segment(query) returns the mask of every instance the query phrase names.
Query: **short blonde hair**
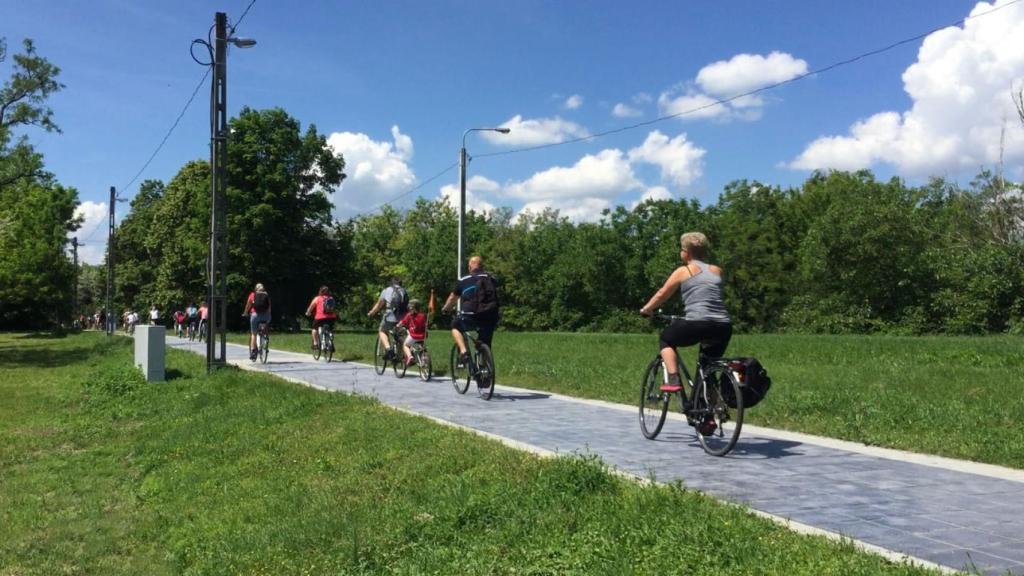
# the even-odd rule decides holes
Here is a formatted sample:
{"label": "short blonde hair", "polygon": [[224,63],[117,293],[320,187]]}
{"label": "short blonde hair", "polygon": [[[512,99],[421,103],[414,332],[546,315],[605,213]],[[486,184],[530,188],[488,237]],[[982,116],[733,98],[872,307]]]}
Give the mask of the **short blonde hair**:
{"label": "short blonde hair", "polygon": [[681,235],[680,240],[681,248],[689,253],[690,257],[700,260],[706,256],[708,245],[707,237],[702,232],[688,232]]}

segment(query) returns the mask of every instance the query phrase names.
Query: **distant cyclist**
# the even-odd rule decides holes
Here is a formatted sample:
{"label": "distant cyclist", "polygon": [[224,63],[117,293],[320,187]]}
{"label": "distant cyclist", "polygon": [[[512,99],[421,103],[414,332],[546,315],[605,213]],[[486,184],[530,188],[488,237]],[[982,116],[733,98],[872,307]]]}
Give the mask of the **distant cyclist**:
{"label": "distant cyclist", "polygon": [[394,275],[391,279],[391,284],[383,289],[374,305],[368,313],[370,317],[376,315],[381,309],[385,307],[385,314],[379,326],[378,336],[386,351],[385,360],[391,360],[390,342],[388,333],[394,330],[399,320],[406,315],[409,300],[407,291],[401,285],[401,278]]}
{"label": "distant cyclist", "polygon": [[710,357],[721,357],[725,352],[731,338],[732,330],[731,320],[725,307],[722,288],[723,269],[704,262],[708,245],[707,237],[701,232],[689,232],[680,236],[682,266],[678,267],[649,301],[639,312],[646,316],[651,315],[678,290],[684,305],[685,319],[673,321],[660,335],[660,351],[668,376],[668,383],[662,386],[662,391],[675,392],[681,390],[681,381],[678,371],[676,347],[700,344],[700,353]]}
{"label": "distant cyclist", "polygon": [[243,316],[248,315],[250,324],[250,359],[254,361],[259,352],[257,346],[257,335],[260,323],[269,323],[271,319],[271,300],[269,295],[261,283],[257,283],[253,292],[249,293],[243,312]]}
{"label": "distant cyclist", "polygon": [[192,331],[194,333],[198,333],[199,323],[200,318],[199,315],[199,310],[194,302],[191,302],[186,308],[185,312],[188,326]]}
{"label": "distant cyclist", "polygon": [[202,336],[204,330],[208,330],[209,320],[209,308],[206,301],[202,301],[198,309],[198,320],[197,335]]}
{"label": "distant cyclist", "polygon": [[[320,349],[320,345],[318,328],[322,325],[327,326],[332,331],[337,317],[335,310],[336,306],[336,301],[327,286],[321,286],[316,297],[313,298],[306,310],[306,316],[311,316],[313,320],[311,335],[312,335],[312,341],[311,348],[314,350]],[[332,348],[331,352],[334,352],[332,343]]]}
{"label": "distant cyclist", "polygon": [[480,341],[491,347],[492,337],[500,318],[497,290],[499,283],[496,278],[485,272],[483,262],[480,256],[472,256],[469,261],[469,274],[459,279],[442,308],[443,312],[451,310],[456,301],[460,302],[459,314],[453,320],[451,333],[460,352],[460,364],[465,364],[468,360],[468,351],[462,332],[476,330]]}
{"label": "distant cyclist", "polygon": [[150,325],[157,325],[159,321],[160,315],[158,310],[155,304],[153,304],[149,312]]}
{"label": "distant cyclist", "polygon": [[175,333],[177,337],[182,337],[184,330],[184,326],[186,315],[184,311],[178,309],[173,313],[173,317],[175,325]]}

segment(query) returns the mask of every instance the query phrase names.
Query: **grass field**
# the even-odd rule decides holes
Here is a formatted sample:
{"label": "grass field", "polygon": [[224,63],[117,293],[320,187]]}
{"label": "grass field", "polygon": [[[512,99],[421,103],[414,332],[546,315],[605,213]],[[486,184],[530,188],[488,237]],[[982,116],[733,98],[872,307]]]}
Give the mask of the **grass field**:
{"label": "grass field", "polygon": [[741,510],[678,487],[643,487],[605,472],[594,460],[540,459],[476,436],[391,410],[368,399],[313,391],[263,375],[227,369],[206,377],[200,356],[169,350],[167,383],[146,384],[130,365],[130,340],[89,334],[57,339],[0,335],[0,515],[0,574],[670,574],[925,574],[921,570],[889,563],[846,544],[800,536]]}
{"label": "grass field", "polygon": [[[768,398],[746,414],[749,423],[810,433],[876,445],[1024,469],[1024,338],[1018,336],[954,337],[834,336],[792,335],[736,335],[730,345],[729,356],[758,356],[768,369],[775,383]],[[652,335],[499,332],[494,339],[498,384],[527,387],[575,396],[635,404],[643,368],[656,351],[657,339]],[[371,333],[338,331],[335,344],[344,359],[372,362],[373,337]],[[433,330],[428,341],[437,370],[445,371],[452,340],[446,330]],[[309,351],[309,334],[273,334],[273,346],[300,352]],[[691,349],[682,352],[692,368],[696,353]],[[245,335],[232,335],[233,341],[245,342]]]}

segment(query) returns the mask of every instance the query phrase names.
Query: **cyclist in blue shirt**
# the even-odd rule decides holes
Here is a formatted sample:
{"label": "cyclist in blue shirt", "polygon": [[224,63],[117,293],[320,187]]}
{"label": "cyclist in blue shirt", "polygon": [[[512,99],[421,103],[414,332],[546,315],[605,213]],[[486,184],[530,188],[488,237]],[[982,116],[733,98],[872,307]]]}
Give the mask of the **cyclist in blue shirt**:
{"label": "cyclist in blue shirt", "polygon": [[500,319],[500,315],[496,292],[498,281],[484,270],[481,256],[472,256],[469,261],[469,274],[459,279],[455,285],[442,308],[445,312],[451,310],[455,303],[459,301],[459,312],[453,320],[451,333],[460,351],[460,363],[464,363],[469,359],[463,332],[476,329],[480,341],[490,347],[495,329]]}

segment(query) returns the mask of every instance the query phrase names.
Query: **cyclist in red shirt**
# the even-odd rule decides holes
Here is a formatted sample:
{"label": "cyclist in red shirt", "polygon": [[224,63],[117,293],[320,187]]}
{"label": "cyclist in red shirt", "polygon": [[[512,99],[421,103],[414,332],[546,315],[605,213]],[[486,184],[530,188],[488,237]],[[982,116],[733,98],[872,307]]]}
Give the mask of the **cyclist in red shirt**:
{"label": "cyclist in red shirt", "polygon": [[306,310],[306,316],[313,317],[312,331],[311,332],[312,339],[311,350],[317,350],[320,346],[318,329],[320,325],[325,325],[332,330],[337,317],[335,310],[336,303],[327,286],[321,286],[316,297],[313,298]]}
{"label": "cyclist in red shirt", "polygon": [[398,322],[397,326],[402,326],[408,329],[408,334],[403,344],[406,365],[412,364],[413,359],[411,346],[417,343],[422,343],[427,336],[427,316],[422,310],[422,305],[420,301],[415,299],[409,301],[409,312]]}

